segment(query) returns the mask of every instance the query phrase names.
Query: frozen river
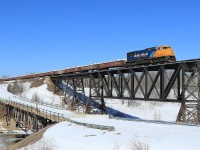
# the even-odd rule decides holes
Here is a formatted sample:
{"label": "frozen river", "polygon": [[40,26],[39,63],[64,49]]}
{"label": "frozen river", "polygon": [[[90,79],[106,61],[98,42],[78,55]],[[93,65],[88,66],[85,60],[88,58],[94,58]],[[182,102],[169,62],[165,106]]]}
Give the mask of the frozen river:
{"label": "frozen river", "polygon": [[24,135],[19,134],[15,135],[11,134],[6,134],[0,133],[0,150],[2,150],[2,149],[15,144],[17,142],[25,138],[27,136],[23,134]]}

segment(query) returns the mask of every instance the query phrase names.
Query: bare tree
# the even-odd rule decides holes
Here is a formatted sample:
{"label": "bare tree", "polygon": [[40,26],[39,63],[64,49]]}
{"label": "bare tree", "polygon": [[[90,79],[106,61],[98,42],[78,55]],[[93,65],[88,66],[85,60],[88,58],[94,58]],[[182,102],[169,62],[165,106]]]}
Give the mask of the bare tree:
{"label": "bare tree", "polygon": [[1,79],[2,78],[9,78],[9,75],[2,75]]}
{"label": "bare tree", "polygon": [[21,87],[19,82],[16,80],[15,79],[14,83],[10,83],[7,88],[8,91],[14,94],[17,94],[21,92],[22,94],[22,87]]}
{"label": "bare tree", "polygon": [[56,148],[56,144],[55,146],[54,143],[53,139],[46,139],[44,138],[40,140],[36,143],[32,145],[27,146],[27,147],[22,148],[22,150],[31,150],[29,149],[34,150],[54,150]]}
{"label": "bare tree", "polygon": [[24,84],[22,83],[20,83],[19,86],[19,91],[20,96],[21,98],[22,94],[25,90]]}
{"label": "bare tree", "polygon": [[155,111],[154,114],[154,120],[159,121],[161,120],[161,114]]}
{"label": "bare tree", "polygon": [[117,142],[116,142],[113,148],[113,150],[120,150],[120,146],[122,146]]}
{"label": "bare tree", "polygon": [[37,92],[35,92],[32,96],[33,103],[34,101],[36,104],[36,110],[38,110],[38,107],[39,97]]}

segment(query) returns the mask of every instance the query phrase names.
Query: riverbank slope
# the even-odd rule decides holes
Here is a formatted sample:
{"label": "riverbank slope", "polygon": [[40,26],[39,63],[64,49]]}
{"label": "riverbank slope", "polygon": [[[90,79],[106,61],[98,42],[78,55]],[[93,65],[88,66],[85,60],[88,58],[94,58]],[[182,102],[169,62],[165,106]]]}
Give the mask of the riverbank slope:
{"label": "riverbank slope", "polygon": [[46,130],[52,126],[54,125],[50,125],[46,127],[37,132],[32,134],[21,141],[12,146],[7,147],[5,150],[14,150],[19,149],[23,147],[25,147],[29,145],[33,144],[40,140],[43,136],[43,132],[44,134]]}

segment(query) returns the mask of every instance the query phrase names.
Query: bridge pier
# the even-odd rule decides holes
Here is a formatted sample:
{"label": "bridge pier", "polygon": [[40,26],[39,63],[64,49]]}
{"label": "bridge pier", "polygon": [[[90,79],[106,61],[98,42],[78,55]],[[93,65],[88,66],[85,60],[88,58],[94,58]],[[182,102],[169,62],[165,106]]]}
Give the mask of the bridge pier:
{"label": "bridge pier", "polygon": [[9,127],[11,131],[15,129],[16,129],[16,121],[15,123],[14,119],[11,118],[10,120]]}
{"label": "bridge pier", "polygon": [[[106,112],[105,101],[104,103],[103,92],[104,92],[103,85],[103,78],[106,78],[104,77],[99,77],[91,75],[92,76],[90,76],[86,78],[73,78],[60,80],[60,79],[52,81],[56,84],[56,86],[60,88],[60,90],[64,92],[64,98],[63,100],[66,105],[67,103],[68,109],[75,111],[73,110],[75,110],[79,112],[88,113],[88,114],[93,113],[97,113],[96,111],[96,107],[100,108],[101,111],[102,109],[101,113],[105,113]],[[89,89],[88,94],[90,95],[86,96],[85,92],[86,93],[85,88]],[[95,102],[93,99],[95,97]],[[97,95],[99,97],[97,98],[96,97]],[[98,102],[97,104],[96,99]],[[95,107],[93,106],[94,104],[95,106]]]}
{"label": "bridge pier", "polygon": [[200,69],[199,67],[198,76],[198,101],[197,112],[198,124],[200,124]]}
{"label": "bridge pier", "polygon": [[69,106],[67,107],[71,110],[77,110],[79,112],[85,112],[86,110],[85,111],[86,103],[86,99],[84,86],[84,82],[82,78],[79,79],[65,80],[64,79],[65,84],[66,84],[64,89],[61,89],[65,91],[64,102]]}
{"label": "bridge pier", "polygon": [[[103,96],[104,91],[103,86],[103,81],[105,77],[100,74],[99,74],[96,76],[95,76],[91,74],[89,80],[89,86],[90,84],[89,88],[90,92],[89,93],[89,102],[87,108],[88,109],[87,112],[90,113],[98,113],[105,114],[106,112],[106,108]],[[97,109],[99,110],[94,110]],[[95,97],[95,101],[94,99]]]}
{"label": "bridge pier", "polygon": [[181,98],[182,104],[177,118],[177,122],[191,123],[194,124],[200,124],[200,66],[199,62],[196,62],[195,65],[183,68],[182,80],[183,86],[181,94]]}
{"label": "bridge pier", "polygon": [[0,119],[3,119],[4,117],[4,106],[0,104]]}

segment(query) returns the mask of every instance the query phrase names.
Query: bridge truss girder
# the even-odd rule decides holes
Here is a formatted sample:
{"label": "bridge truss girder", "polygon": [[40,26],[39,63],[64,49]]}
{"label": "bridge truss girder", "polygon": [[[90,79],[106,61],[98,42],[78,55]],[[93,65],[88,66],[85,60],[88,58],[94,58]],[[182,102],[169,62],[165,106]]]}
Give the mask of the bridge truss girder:
{"label": "bridge truss girder", "polygon": [[199,70],[196,64],[200,62],[194,61],[189,62],[179,62],[167,64],[152,65],[148,66],[144,66],[129,68],[122,68],[97,71],[81,73],[67,74],[60,75],[50,77],[54,81],[66,81],[71,84],[72,89],[75,89],[73,99],[75,101],[77,92],[77,83],[80,79],[82,82],[82,86],[78,86],[82,88],[82,94],[86,94],[85,93],[84,83],[89,82],[89,90],[88,99],[83,103],[86,108],[85,112],[90,114],[91,108],[95,106],[91,104],[94,99],[98,99],[99,101],[95,107],[101,108],[103,114],[106,112],[105,103],[104,99],[107,98],[118,99],[122,99],[122,103],[125,98],[130,102],[133,100],[156,101],[165,102],[170,102],[181,103],[180,111],[177,117],[177,122],[200,123],[199,114],[200,116],[200,108],[199,99],[200,95],[199,91],[200,87]]}

